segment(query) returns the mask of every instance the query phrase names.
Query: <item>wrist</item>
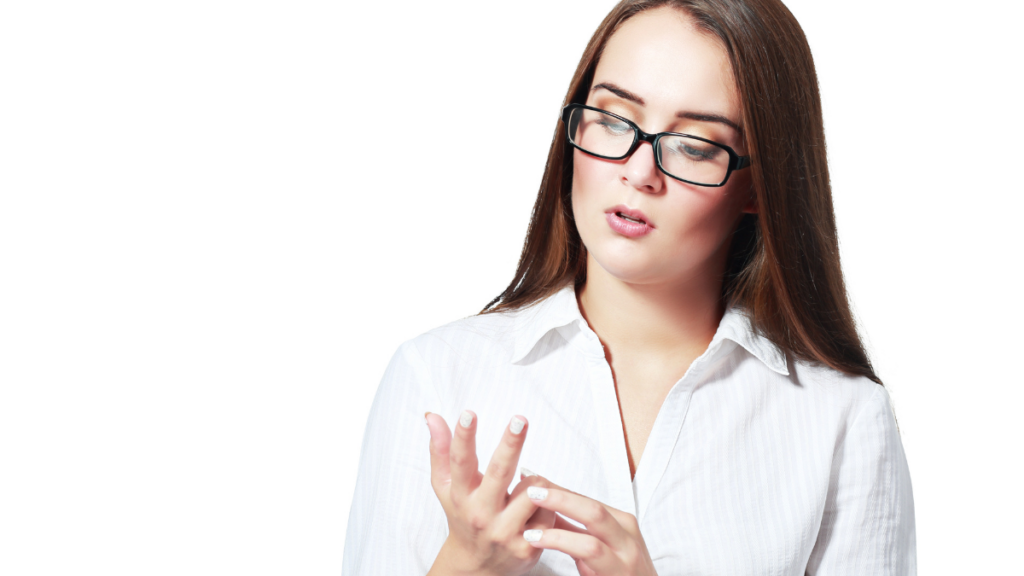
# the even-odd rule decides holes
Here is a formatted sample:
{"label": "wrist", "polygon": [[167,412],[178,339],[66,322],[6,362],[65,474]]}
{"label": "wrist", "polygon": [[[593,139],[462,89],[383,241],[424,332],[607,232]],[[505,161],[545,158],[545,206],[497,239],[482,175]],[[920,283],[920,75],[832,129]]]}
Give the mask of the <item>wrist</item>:
{"label": "wrist", "polygon": [[449,536],[444,542],[427,576],[506,576],[489,570],[481,566],[479,562],[475,561],[471,552],[462,548]]}

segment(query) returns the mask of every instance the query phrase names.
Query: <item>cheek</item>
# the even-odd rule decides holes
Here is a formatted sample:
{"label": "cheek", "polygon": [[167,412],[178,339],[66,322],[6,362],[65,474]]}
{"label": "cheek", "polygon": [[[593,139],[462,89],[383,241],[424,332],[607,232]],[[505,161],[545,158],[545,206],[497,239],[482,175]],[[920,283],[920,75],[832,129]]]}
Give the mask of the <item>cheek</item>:
{"label": "cheek", "polygon": [[665,239],[667,245],[683,252],[689,252],[706,257],[720,249],[729,239],[741,214],[741,205],[737,202],[736,191],[728,186],[723,188],[709,188],[691,187],[681,184],[677,186],[670,185],[665,196],[666,214],[671,221],[671,230]]}
{"label": "cheek", "polygon": [[601,265],[617,274],[630,275],[629,269],[659,269],[661,273],[676,274],[701,268],[723,248],[740,217],[742,205],[736,198],[744,184],[736,179],[720,189],[692,186],[666,178],[664,189],[644,200],[659,224],[660,233],[641,244],[622,240],[607,227],[602,210],[626,199],[631,193],[619,182],[621,167],[618,163],[595,158],[574,149],[572,192],[572,208],[581,239]]}
{"label": "cheek", "polygon": [[573,173],[572,182],[572,206],[578,227],[585,228],[579,232],[584,236],[590,223],[585,215],[594,213],[601,210],[607,202],[603,197],[605,190],[609,189],[609,183],[614,182],[616,177],[615,167],[614,163],[595,158],[574,149]]}
{"label": "cheek", "polygon": [[620,167],[618,163],[593,157],[573,148],[573,190],[579,189],[581,193],[587,195],[591,191],[597,191],[616,181]]}

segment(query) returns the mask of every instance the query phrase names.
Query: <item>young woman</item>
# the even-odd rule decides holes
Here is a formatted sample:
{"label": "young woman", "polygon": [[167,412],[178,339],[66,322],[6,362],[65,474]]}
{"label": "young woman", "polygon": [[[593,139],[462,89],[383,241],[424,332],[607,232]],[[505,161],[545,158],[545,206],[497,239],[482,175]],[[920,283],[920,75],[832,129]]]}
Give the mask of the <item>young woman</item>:
{"label": "young woman", "polygon": [[[508,288],[479,314],[430,331],[402,345],[385,372],[369,417],[345,547],[343,574],[612,575],[729,574],[912,574],[916,572],[914,508],[908,468],[886,389],[875,375],[854,327],[840,268],[816,77],[805,37],[791,13],[777,0],[623,0],[594,34],[570,84],[518,269]],[[476,454],[491,455],[485,468]]]}

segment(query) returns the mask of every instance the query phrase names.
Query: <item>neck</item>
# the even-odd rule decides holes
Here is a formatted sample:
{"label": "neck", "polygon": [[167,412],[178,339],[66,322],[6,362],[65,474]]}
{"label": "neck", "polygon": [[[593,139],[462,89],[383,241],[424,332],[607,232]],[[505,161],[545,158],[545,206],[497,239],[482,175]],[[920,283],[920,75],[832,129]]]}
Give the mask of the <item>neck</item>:
{"label": "neck", "polygon": [[587,281],[578,293],[578,301],[581,312],[592,329],[607,348],[633,356],[684,356],[694,358],[702,353],[710,343],[724,313],[720,297],[722,274],[705,272],[679,281],[657,284],[633,284],[619,279],[605,271],[588,253],[587,258]]}

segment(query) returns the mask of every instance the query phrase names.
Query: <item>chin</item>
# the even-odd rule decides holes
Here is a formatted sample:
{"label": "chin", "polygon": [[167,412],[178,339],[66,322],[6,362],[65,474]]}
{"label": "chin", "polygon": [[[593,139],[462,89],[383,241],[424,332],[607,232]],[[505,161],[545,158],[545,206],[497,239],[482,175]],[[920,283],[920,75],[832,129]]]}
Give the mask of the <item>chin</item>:
{"label": "chin", "polygon": [[662,266],[649,262],[647,258],[639,258],[622,255],[611,255],[607,254],[595,255],[591,253],[594,262],[606,273],[622,282],[634,284],[646,284],[664,280],[666,269]]}

